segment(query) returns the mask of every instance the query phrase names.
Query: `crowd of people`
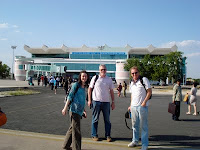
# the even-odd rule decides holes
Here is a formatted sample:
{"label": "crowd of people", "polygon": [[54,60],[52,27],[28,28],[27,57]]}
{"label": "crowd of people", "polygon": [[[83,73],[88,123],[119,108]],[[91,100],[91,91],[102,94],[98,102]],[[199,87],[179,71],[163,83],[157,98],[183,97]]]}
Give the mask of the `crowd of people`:
{"label": "crowd of people", "polygon": [[[67,94],[68,87],[71,86],[72,80],[72,78],[67,76],[63,77],[64,76],[56,76],[54,77],[53,75],[49,76],[45,76],[41,75],[42,76],[38,76],[37,79],[37,85],[40,86],[50,87],[50,89],[54,91],[55,94],[57,94],[57,89],[58,87],[62,87],[66,92]],[[33,79],[34,78],[30,76],[28,79],[28,84],[34,86]]]}

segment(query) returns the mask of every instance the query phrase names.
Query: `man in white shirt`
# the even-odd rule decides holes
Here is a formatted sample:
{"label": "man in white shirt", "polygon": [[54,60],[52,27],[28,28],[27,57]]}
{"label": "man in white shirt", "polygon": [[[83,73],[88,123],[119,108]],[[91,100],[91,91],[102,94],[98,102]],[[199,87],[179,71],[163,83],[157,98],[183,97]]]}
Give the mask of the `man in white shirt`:
{"label": "man in white shirt", "polygon": [[[110,136],[111,131],[110,114],[110,108],[111,106],[112,110],[115,108],[114,97],[114,90],[113,92],[114,86],[110,77],[106,76],[106,70],[107,70],[105,65],[100,65],[99,68],[100,73],[95,83],[95,78],[98,76],[93,76],[92,81],[91,79],[90,85],[88,89],[88,105],[90,108],[91,104],[93,105],[92,110],[92,138],[94,141],[98,141],[98,133],[97,135],[99,116],[101,111],[102,111],[104,119],[105,127],[105,136],[108,142],[111,142],[112,140]],[[110,103],[110,95],[112,100],[111,105]],[[92,100],[91,98],[92,96]]]}
{"label": "man in white shirt", "polygon": [[130,69],[131,75],[133,79],[130,85],[131,101],[130,107],[128,108],[131,112],[132,126],[133,131],[133,135],[132,142],[127,146],[130,147],[134,147],[138,146],[139,138],[139,134],[140,124],[141,122],[141,129],[142,135],[141,133],[142,149],[140,150],[147,150],[148,148],[148,105],[148,101],[152,93],[151,87],[149,81],[146,77],[141,77],[138,68],[135,66]]}

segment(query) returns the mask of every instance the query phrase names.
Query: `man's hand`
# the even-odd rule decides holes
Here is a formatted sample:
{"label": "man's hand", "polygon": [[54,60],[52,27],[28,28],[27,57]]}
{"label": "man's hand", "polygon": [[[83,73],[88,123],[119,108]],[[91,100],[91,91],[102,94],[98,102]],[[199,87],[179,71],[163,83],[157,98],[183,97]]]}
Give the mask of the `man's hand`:
{"label": "man's hand", "polygon": [[142,101],[144,102],[140,105],[143,107],[147,106],[146,105],[146,101]]}
{"label": "man's hand", "polygon": [[111,105],[112,110],[116,109],[115,108],[115,105],[114,100]]}
{"label": "man's hand", "polygon": [[128,111],[131,111],[131,106],[129,106],[128,109]]}
{"label": "man's hand", "polygon": [[90,107],[92,103],[91,100],[88,100],[88,106]]}

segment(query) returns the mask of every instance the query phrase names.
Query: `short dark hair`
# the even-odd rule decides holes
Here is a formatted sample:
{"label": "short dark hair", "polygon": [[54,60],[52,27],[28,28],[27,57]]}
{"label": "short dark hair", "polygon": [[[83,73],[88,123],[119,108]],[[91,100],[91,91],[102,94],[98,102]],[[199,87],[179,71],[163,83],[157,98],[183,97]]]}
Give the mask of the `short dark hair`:
{"label": "short dark hair", "polygon": [[197,87],[198,83],[197,85],[197,82],[195,82],[193,83],[194,87]]}
{"label": "short dark hair", "polygon": [[181,82],[181,79],[177,79],[177,82]]}

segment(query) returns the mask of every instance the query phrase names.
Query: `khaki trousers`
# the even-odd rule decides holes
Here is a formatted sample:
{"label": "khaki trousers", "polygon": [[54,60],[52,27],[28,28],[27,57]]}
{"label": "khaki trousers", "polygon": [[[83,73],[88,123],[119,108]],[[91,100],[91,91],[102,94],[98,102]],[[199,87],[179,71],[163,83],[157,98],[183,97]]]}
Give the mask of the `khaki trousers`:
{"label": "khaki trousers", "polygon": [[80,124],[81,116],[75,113],[72,113],[70,110],[69,114],[71,119],[71,124],[67,132],[64,140],[63,149],[69,149],[72,143],[72,150],[81,150],[81,137]]}

